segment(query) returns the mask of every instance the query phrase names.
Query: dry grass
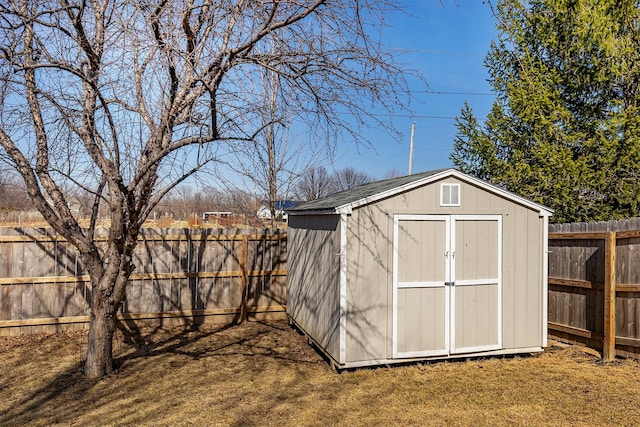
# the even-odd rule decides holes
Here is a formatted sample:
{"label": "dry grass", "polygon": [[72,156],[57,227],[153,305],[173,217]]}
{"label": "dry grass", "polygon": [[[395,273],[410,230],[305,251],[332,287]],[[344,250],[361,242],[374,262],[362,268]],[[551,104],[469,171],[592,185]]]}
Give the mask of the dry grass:
{"label": "dry grass", "polygon": [[637,425],[640,419],[640,362],[628,360],[607,364],[580,348],[554,346],[539,356],[488,359],[360,370],[335,374],[306,341],[283,322],[251,323],[229,327],[203,327],[198,331],[176,329],[151,331],[143,335],[121,335],[117,342],[119,372],[93,383],[79,374],[80,348],[86,335],[78,332],[50,336],[42,335],[0,339],[0,425],[384,425]]}

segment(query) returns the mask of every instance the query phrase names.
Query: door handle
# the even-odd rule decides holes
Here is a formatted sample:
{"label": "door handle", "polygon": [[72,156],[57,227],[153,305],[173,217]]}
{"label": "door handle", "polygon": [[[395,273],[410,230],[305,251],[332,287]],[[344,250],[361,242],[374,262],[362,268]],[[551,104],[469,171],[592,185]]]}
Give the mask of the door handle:
{"label": "door handle", "polygon": [[454,286],[455,284],[455,282],[444,282],[444,285],[447,286]]}

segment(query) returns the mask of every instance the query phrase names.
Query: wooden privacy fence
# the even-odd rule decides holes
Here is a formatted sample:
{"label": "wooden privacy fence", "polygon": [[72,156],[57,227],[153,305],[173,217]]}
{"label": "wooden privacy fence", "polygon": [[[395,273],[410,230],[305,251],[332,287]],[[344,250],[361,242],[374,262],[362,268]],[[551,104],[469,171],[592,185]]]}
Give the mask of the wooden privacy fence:
{"label": "wooden privacy fence", "polygon": [[549,227],[549,303],[548,307],[549,333],[557,338],[580,342],[601,351],[605,360],[612,360],[616,355],[640,358],[640,219],[635,219],[595,223],[556,224]]}
{"label": "wooden privacy fence", "polygon": [[[133,324],[169,325],[182,323],[225,322],[251,317],[262,318],[284,317],[286,289],[286,233],[263,230],[163,229],[145,229],[141,235],[134,259],[136,267],[127,288],[125,301],[118,315],[120,321]],[[0,228],[0,336],[87,328],[89,317],[91,286],[77,251],[70,243],[48,230]],[[98,235],[97,241],[106,241],[106,235]]]}

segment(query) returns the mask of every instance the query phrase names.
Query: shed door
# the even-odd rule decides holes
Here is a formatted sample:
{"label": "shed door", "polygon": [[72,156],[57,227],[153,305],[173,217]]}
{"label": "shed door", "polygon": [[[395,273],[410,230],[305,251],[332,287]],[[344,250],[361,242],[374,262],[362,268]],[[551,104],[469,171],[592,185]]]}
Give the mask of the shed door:
{"label": "shed door", "polygon": [[451,277],[451,353],[468,353],[498,349],[502,347],[501,303],[502,239],[501,216],[471,216],[453,215],[451,225],[451,246],[452,256],[450,260]]}
{"label": "shed door", "polygon": [[394,215],[393,291],[393,358],[423,357],[483,351],[501,348],[501,216],[428,215]]}

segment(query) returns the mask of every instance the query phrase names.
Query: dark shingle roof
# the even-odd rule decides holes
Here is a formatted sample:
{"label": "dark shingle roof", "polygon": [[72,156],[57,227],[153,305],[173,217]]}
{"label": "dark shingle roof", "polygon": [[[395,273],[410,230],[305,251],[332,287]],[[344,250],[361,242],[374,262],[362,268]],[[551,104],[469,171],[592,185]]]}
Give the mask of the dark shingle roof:
{"label": "dark shingle roof", "polygon": [[358,201],[413,182],[450,169],[446,168],[418,173],[401,177],[372,182],[347,190],[332,194],[326,197],[306,202],[299,205],[291,209],[292,212],[303,211],[315,211],[332,210],[338,207],[350,204]]}

